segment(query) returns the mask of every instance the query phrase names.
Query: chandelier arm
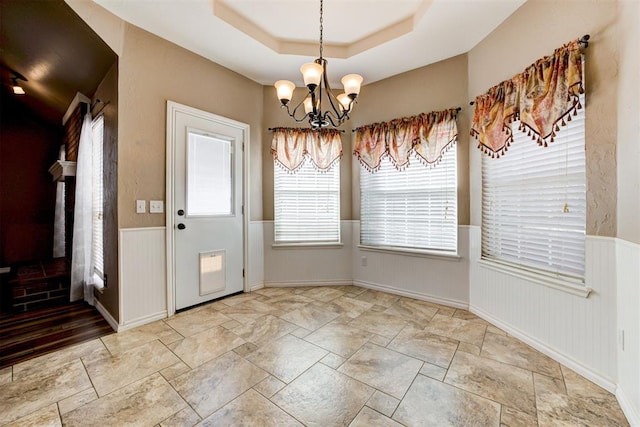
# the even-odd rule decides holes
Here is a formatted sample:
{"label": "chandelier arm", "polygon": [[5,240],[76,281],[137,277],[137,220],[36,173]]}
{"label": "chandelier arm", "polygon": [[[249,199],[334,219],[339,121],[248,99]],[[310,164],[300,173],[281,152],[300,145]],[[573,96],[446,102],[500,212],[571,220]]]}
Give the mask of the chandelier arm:
{"label": "chandelier arm", "polygon": [[330,111],[327,111],[323,116],[323,121],[330,123],[332,127],[336,128],[340,126],[343,122],[344,120],[339,118],[335,118],[333,114],[332,115]]}
{"label": "chandelier arm", "polygon": [[[328,110],[323,114],[323,118],[328,121],[331,122],[334,127],[337,127],[345,121],[349,119],[349,115],[346,111],[340,114],[336,114],[336,113],[329,110]],[[337,125],[333,124],[337,122],[339,124],[336,126]]]}
{"label": "chandelier arm", "polygon": [[303,105],[303,101],[302,101],[291,111],[288,105],[281,105],[283,106],[281,107],[286,109],[287,113],[294,121],[299,123],[305,121],[307,117],[311,116],[307,113],[303,116],[301,118],[297,118],[296,116],[297,112],[301,105]]}
{"label": "chandelier arm", "polygon": [[332,125],[335,129],[336,128],[342,124],[342,121],[339,120],[337,123],[334,121],[330,114],[325,114],[325,116],[323,120],[328,123],[331,123],[331,127]]}
{"label": "chandelier arm", "polygon": [[[344,119],[340,118],[345,116],[342,113],[341,115],[339,107],[336,107],[336,103],[340,103],[339,102],[331,90],[329,81],[327,75],[327,61],[325,60],[323,64],[323,79],[327,94],[327,97],[331,106],[334,115],[339,118],[341,123]],[[334,101],[335,98],[335,103]]]}

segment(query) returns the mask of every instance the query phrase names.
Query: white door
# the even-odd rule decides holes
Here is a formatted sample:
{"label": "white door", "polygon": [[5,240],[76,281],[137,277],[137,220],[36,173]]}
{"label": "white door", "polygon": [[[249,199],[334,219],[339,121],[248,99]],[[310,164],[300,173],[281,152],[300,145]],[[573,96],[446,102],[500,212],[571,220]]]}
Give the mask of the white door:
{"label": "white door", "polygon": [[171,204],[173,229],[175,308],[180,309],[244,290],[243,185],[243,142],[246,134],[243,129],[228,123],[222,118],[202,111],[186,109],[173,111],[173,199]]}

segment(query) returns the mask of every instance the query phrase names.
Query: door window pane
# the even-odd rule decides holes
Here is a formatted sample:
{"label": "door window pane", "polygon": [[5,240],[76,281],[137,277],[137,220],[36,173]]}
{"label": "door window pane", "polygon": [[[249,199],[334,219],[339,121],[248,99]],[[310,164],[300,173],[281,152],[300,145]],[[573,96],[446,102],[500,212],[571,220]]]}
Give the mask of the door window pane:
{"label": "door window pane", "polygon": [[228,215],[233,214],[233,181],[232,177],[233,151],[232,142],[212,136],[195,133],[190,131],[188,135],[187,162],[187,215],[196,216]]}

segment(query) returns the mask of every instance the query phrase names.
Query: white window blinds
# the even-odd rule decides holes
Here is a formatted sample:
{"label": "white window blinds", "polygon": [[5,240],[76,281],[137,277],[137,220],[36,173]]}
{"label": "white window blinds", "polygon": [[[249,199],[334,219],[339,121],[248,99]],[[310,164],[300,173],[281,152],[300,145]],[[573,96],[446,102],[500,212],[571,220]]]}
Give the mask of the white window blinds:
{"label": "white window blinds", "polygon": [[[482,257],[548,273],[582,279],[584,275],[586,203],[585,154],[585,107],[556,134],[555,141],[545,148],[539,146],[524,133],[518,130],[519,121],[512,124],[514,140],[506,154],[499,159],[482,156]],[[580,100],[584,107],[584,95]]]}
{"label": "white window blinds", "polygon": [[414,159],[406,169],[399,171],[385,158],[382,162],[382,166],[376,173],[370,173],[362,167],[360,171],[361,189],[361,244],[370,246],[457,252],[457,178],[456,143],[453,143],[436,167],[428,167]]}
{"label": "white window blinds", "polygon": [[103,139],[104,119],[101,114],[93,120],[92,127],[92,145],[93,149],[92,156],[92,260],[95,274],[104,279],[103,233]]}
{"label": "white window blinds", "polygon": [[315,169],[309,159],[305,159],[304,165],[294,173],[287,172],[274,161],[275,243],[303,243],[312,242],[335,243],[340,242],[340,166],[338,162],[327,171],[319,171]]}

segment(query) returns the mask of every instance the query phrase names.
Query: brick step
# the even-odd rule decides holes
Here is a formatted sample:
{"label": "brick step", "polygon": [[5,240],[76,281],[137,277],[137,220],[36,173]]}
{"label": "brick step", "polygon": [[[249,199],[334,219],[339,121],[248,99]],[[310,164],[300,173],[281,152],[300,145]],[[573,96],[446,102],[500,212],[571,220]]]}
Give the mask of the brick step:
{"label": "brick step", "polygon": [[12,298],[12,312],[18,312],[28,311],[34,309],[53,306],[69,302],[70,280],[68,263],[64,257],[52,260],[38,261],[16,266],[14,276],[6,283],[10,288],[10,294]]}

